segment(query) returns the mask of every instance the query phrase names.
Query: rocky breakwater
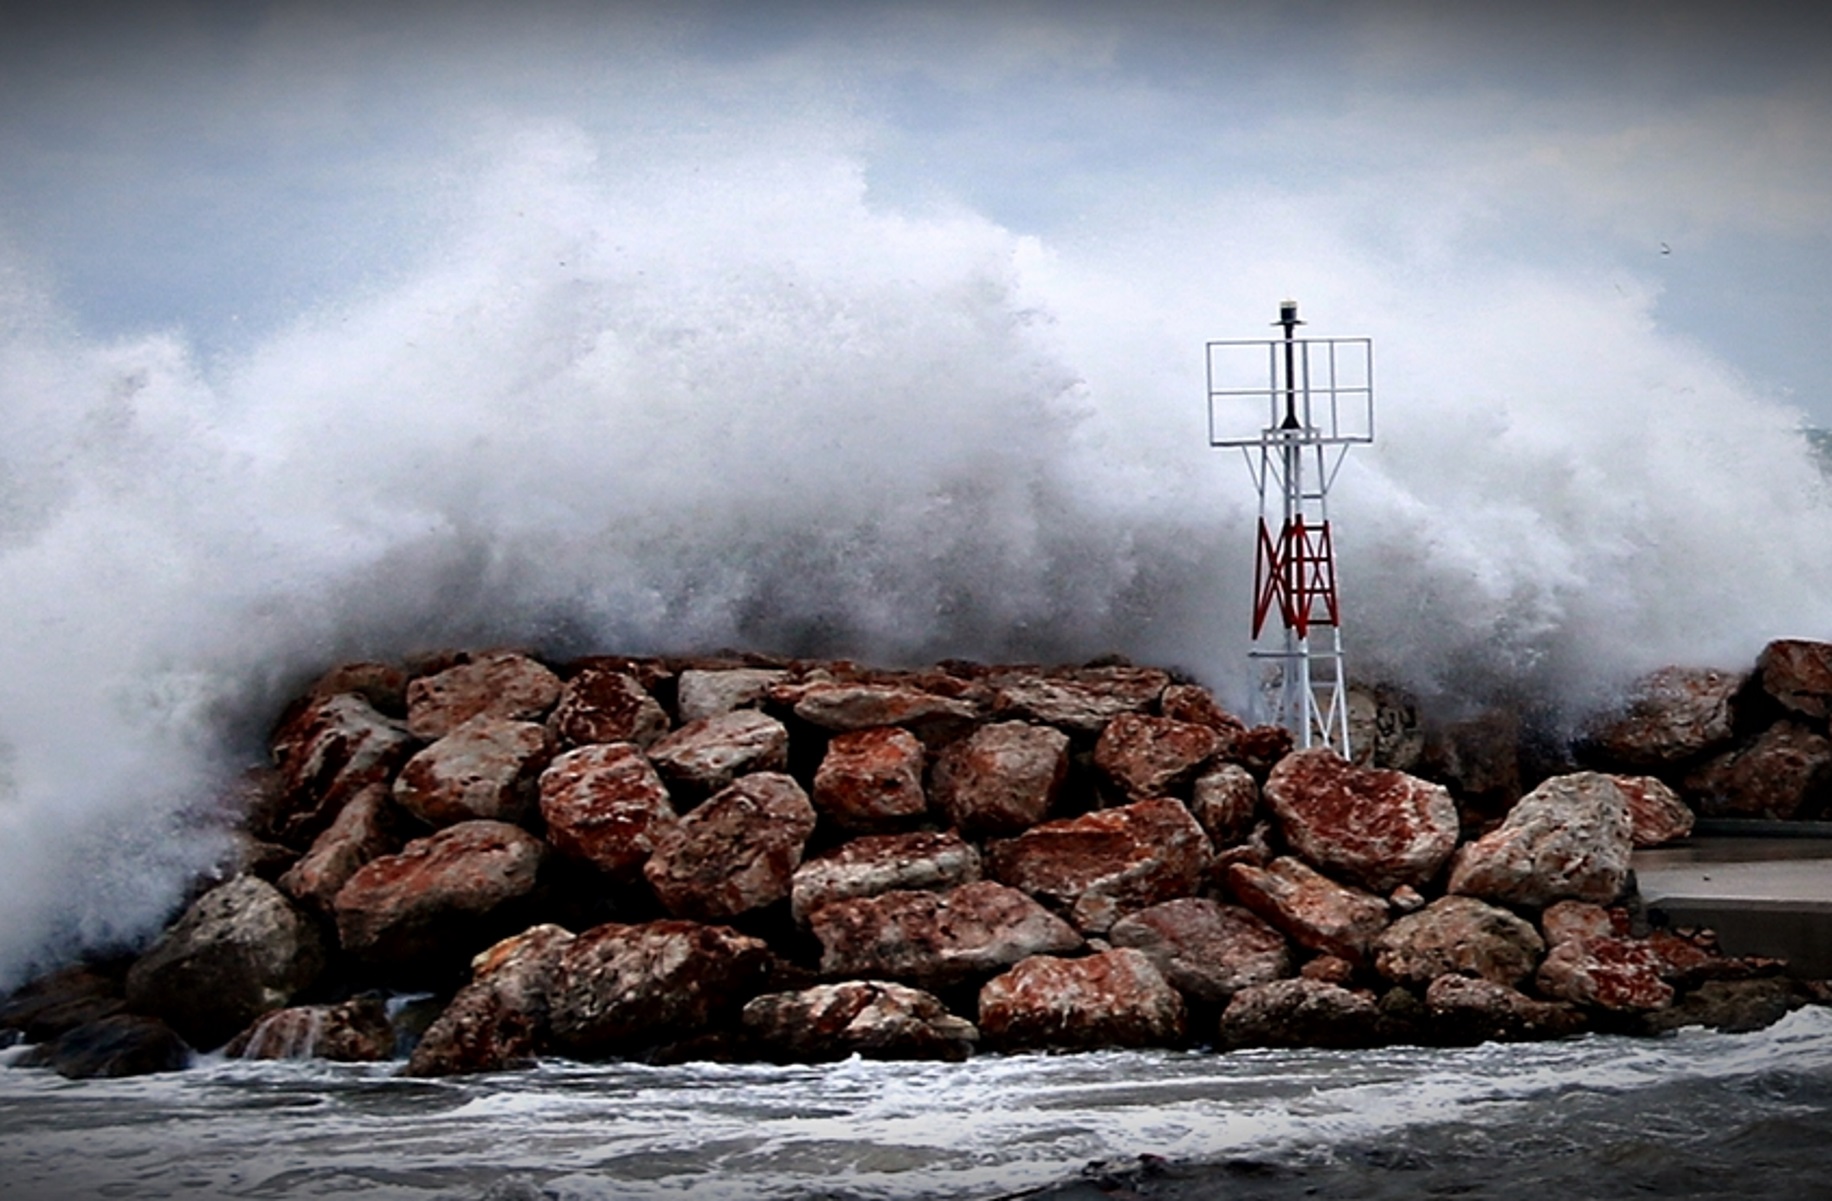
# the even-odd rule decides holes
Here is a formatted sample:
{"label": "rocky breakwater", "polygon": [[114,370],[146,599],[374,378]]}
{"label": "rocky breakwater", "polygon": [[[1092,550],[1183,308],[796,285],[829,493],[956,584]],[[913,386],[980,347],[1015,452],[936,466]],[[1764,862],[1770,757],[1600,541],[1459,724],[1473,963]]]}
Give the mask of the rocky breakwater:
{"label": "rocky breakwater", "polygon": [[[1465,822],[1457,783],[1293,748],[1285,730],[1243,725],[1201,687],[1157,670],[1114,663],[1056,669],[948,663],[920,671],[879,671],[844,662],[600,657],[549,666],[521,653],[452,654],[414,667],[353,663],[330,672],[284,714],[241,803],[243,853],[133,959],[55,971],[12,996],[0,1019],[38,1047],[25,1058],[74,1076],[174,1069],[196,1048],[243,1056],[406,1057],[403,1072],[430,1075],[509,1069],[539,1056],[817,1060],[861,1056],[957,1059],[976,1052],[1121,1047],[1355,1046],[1555,1037],[1593,1028],[1653,1034],[1686,1023],[1758,1026],[1817,995],[1767,961],[1722,956],[1705,933],[1649,930],[1637,911],[1628,868],[1630,847],[1676,834],[1655,778],[1580,770],[1549,775],[1492,822]],[[405,992],[435,998],[416,1034],[385,1001]]]}

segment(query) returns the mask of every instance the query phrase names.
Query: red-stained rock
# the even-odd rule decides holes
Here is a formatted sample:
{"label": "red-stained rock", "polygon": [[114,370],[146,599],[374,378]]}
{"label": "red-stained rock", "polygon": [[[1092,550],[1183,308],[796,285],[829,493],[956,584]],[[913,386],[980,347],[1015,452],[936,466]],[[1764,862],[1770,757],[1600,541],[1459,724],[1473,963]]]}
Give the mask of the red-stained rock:
{"label": "red-stained rock", "polygon": [[1702,668],[1665,667],[1635,682],[1622,709],[1595,722],[1588,738],[1591,748],[1608,763],[1647,769],[1669,767],[1728,744],[1734,733],[1733,699],[1746,680],[1743,675]]}
{"label": "red-stained rock", "polygon": [[680,722],[685,724],[756,705],[764,699],[771,688],[787,680],[790,673],[781,669],[753,668],[714,669],[688,669],[681,673],[677,688],[677,709]]}
{"label": "red-stained rock", "polygon": [[1713,758],[1685,777],[1683,788],[1700,815],[1710,817],[1748,817],[1784,820],[1817,815],[1832,798],[1832,740],[1802,723],[1784,720],[1768,727],[1753,742]]}
{"label": "red-stained rock", "polygon": [[1236,993],[1220,1019],[1219,1042],[1226,1048],[1266,1047],[1279,1048],[1358,1048],[1374,1045],[1379,1038],[1380,1012],[1371,995],[1324,982],[1300,977],[1251,986]]}
{"label": "red-stained rock", "polygon": [[240,1034],[223,1050],[226,1057],[248,1059],[321,1059],[338,1062],[381,1062],[393,1057],[395,1038],[382,999],[362,996],[339,1004],[291,1007],[267,1013]]}
{"label": "red-stained rock", "polygon": [[670,727],[667,714],[635,675],[609,668],[591,668],[578,672],[564,685],[547,723],[558,742],[567,747],[619,742],[648,747],[662,737]]}
{"label": "red-stained rock", "polygon": [[1006,1050],[1035,1049],[1082,1050],[1175,1045],[1184,1038],[1186,1009],[1181,997],[1142,951],[1122,947],[1076,960],[1043,955],[1031,957],[986,983],[980,991],[978,1013],[981,1032],[988,1043]]}
{"label": "red-stained rock", "polygon": [[979,1035],[973,1024],[949,1012],[940,1000],[926,992],[900,984],[880,981],[847,981],[821,985],[798,992],[765,994],[746,1003],[740,1018],[747,1036],[773,1062],[802,1063],[835,1062],[856,1055],[869,1059],[898,1060],[929,1059],[957,1062],[968,1058]]}
{"label": "red-stained rock", "polygon": [[523,903],[535,893],[545,845],[522,829],[502,822],[478,820],[460,823],[408,843],[400,853],[376,859],[359,869],[336,895],[334,909],[340,942],[347,953],[392,982],[404,984],[435,983],[467,962],[477,952],[522,925]]}
{"label": "red-stained rock", "polygon": [[786,899],[805,845],[816,824],[816,814],[804,791],[791,777],[780,773],[755,773],[740,778],[677,823],[650,828],[655,850],[642,870],[656,894],[672,915],[708,920],[727,919]]}
{"label": "red-stained rock", "polygon": [[969,702],[897,684],[833,682],[812,684],[801,691],[800,699],[794,704],[794,715],[810,724],[836,733],[888,726],[901,726],[927,738],[944,738],[969,726],[979,715],[976,706]]}
{"label": "red-stained rock", "polygon": [[207,1049],[222,1045],[261,1014],[282,1006],[317,979],[327,960],[316,923],[293,905],[273,884],[245,875],[204,893],[134,964],[126,978],[126,998],[132,1011],[163,1020],[195,1047]]}
{"label": "red-stained rock", "polygon": [[1173,900],[1140,911],[1115,922],[1108,937],[1114,946],[1142,950],[1170,984],[1192,1001],[1221,1004],[1242,988],[1284,977],[1290,973],[1292,958],[1286,937],[1244,908],[1193,897]]}
{"label": "red-stained rock", "polygon": [[1513,807],[1500,827],[1458,850],[1453,862],[1448,891],[1507,904],[1541,907],[1566,898],[1603,903],[1616,899],[1626,883],[1632,846],[1632,824],[1627,799],[1609,776],[1591,771],[1558,776],[1543,782]]}
{"label": "red-stained rock", "polygon": [[1301,966],[1297,974],[1300,978],[1332,984],[1346,988],[1351,986],[1357,974],[1356,965],[1338,956],[1326,954],[1320,954],[1312,957]]}
{"label": "red-stained rock", "polygon": [[1137,713],[1121,713],[1106,725],[1095,744],[1094,765],[1130,799],[1137,800],[1169,795],[1191,781],[1222,747],[1222,736],[1208,726]]}
{"label": "red-stained rock", "polygon": [[1695,819],[1692,811],[1671,788],[1657,778],[1645,776],[1611,775],[1613,780],[1628,802],[1632,827],[1632,840],[1634,848],[1649,848],[1687,837],[1692,831]]}
{"label": "red-stained rock", "polygon": [[1781,639],[1769,642],[1757,661],[1756,668],[1763,690],[1784,707],[1796,713],[1823,721],[1832,715],[1832,643],[1797,639]]}
{"label": "red-stained rock", "polygon": [[1474,976],[1515,988],[1532,975],[1545,952],[1545,942],[1531,924],[1509,911],[1466,896],[1444,896],[1418,912],[1398,918],[1374,940],[1375,967],[1385,979],[1404,984],[1425,984],[1446,973]]}
{"label": "red-stained rock", "polygon": [[408,760],[393,783],[393,800],[404,810],[434,828],[479,818],[520,824],[533,809],[537,779],[553,756],[553,745],[545,727],[540,724],[481,715],[464,722]]}
{"label": "red-stained rock", "polygon": [[648,756],[662,777],[686,799],[699,799],[725,788],[741,776],[757,772],[781,772],[788,763],[789,734],[781,722],[757,710],[743,709],[695,720],[664,736],[648,748]]}
{"label": "red-stained rock", "polygon": [[1455,848],[1459,829],[1455,804],[1444,787],[1396,771],[1355,767],[1328,748],[1296,751],[1280,761],[1267,778],[1263,796],[1291,847],[1312,865],[1373,891],[1385,893],[1402,884],[1421,886],[1432,880]]}
{"label": "red-stained rock", "polygon": [[539,779],[540,811],[545,822],[547,841],[560,853],[589,863],[624,883],[635,883],[653,851],[655,831],[678,820],[665,784],[643,753],[631,743],[605,743],[579,747],[556,757]]}
{"label": "red-stained rock", "polygon": [[1055,726],[1075,734],[1094,736],[1112,719],[1123,713],[1149,713],[1170,683],[1168,674],[1155,669],[1115,666],[1032,673],[1014,672],[991,676],[988,681],[994,686],[993,715],[1002,718],[1015,718]]}
{"label": "red-stained rock", "polygon": [[1526,1041],[1562,1038],[1581,1032],[1586,1024],[1584,1014],[1573,1005],[1533,999],[1511,987],[1490,979],[1447,973],[1432,980],[1426,990],[1424,1003],[1433,1020],[1433,1034],[1442,1042],[1473,1044],[1488,1041]]}
{"label": "red-stained rock", "polygon": [[1042,820],[1058,796],[1069,770],[1069,738],[1052,727],[1012,721],[988,724],[944,749],[937,762],[933,782],[933,804],[955,825],[970,835],[1018,834]]}
{"label": "red-stained rock", "polygon": [[1273,767],[1292,751],[1294,745],[1292,733],[1283,727],[1274,725],[1261,725],[1252,727],[1234,739],[1233,745],[1226,753],[1229,759],[1242,765],[1258,778],[1265,778]]}
{"label": "red-stained rock", "polygon": [[981,866],[980,852],[954,833],[916,832],[858,838],[802,864],[792,874],[791,909],[796,922],[806,923],[815,909],[838,900],[876,895],[890,891],[919,889],[942,891],[980,880]]}
{"label": "red-stained rock", "polygon": [[344,693],[358,694],[378,711],[392,717],[403,718],[406,711],[405,693],[408,681],[406,673],[396,665],[364,661],[340,664],[319,677],[306,692],[309,697],[322,698]]}
{"label": "red-stained rock", "polygon": [[1198,892],[1211,852],[1206,836],[1181,801],[1161,797],[1037,826],[1016,837],[987,847],[988,875],[1059,907],[1084,934],[1103,934],[1123,914]]}
{"label": "red-stained rock", "polygon": [[1339,956],[1359,965],[1369,962],[1373,942],[1388,923],[1388,907],[1380,897],[1335,882],[1297,859],[1287,856],[1275,859],[1262,869],[1243,862],[1229,866],[1226,883],[1242,904],[1304,948]]}
{"label": "red-stained rock", "polygon": [[540,720],[555,704],[561,694],[561,681],[550,669],[523,655],[505,652],[479,655],[439,672],[412,680],[407,687],[408,729],[418,738],[429,741],[441,738],[465,722],[482,714],[514,721]]}
{"label": "red-stained rock", "polygon": [[406,840],[407,819],[393,804],[388,786],[377,784],[362,789],[344,805],[331,825],[318,836],[307,853],[278,878],[278,886],[291,897],[320,911],[329,912],[338,891],[361,866],[377,858],[398,852]]}
{"label": "red-stained rock", "polygon": [[1249,770],[1236,763],[1223,763],[1200,775],[1192,785],[1191,811],[1217,850],[1240,843],[1250,834],[1258,815],[1261,792],[1260,785]]}
{"label": "red-stained rock", "polygon": [[499,1071],[526,1065],[549,1043],[551,1005],[558,983],[560,958],[575,936],[557,925],[538,925],[492,946],[473,959],[471,979],[431,1024],[416,1045],[403,1074],[418,1077]]}
{"label": "red-stained rock", "polygon": [[823,950],[821,969],[825,975],[908,981],[925,987],[940,987],[1001,971],[1032,955],[1070,953],[1083,948],[1080,935],[1025,894],[992,881],[980,881],[940,893],[912,890],[834,901],[811,912],[810,925]]}
{"label": "red-stained rock", "polygon": [[345,693],[311,699],[293,713],[274,734],[271,756],[278,772],[279,811],[272,822],[272,832],[279,841],[305,846],[333,820],[343,805],[364,787],[388,781],[418,745],[402,724],[382,715],[361,697]]}
{"label": "red-stained rock", "polygon": [[1158,711],[1161,716],[1175,721],[1205,726],[1222,736],[1224,748],[1231,745],[1233,740],[1245,732],[1247,727],[1240,719],[1223,708],[1208,689],[1199,685],[1174,683],[1167,686],[1159,696]]}
{"label": "red-stained rock", "polygon": [[1626,936],[1629,932],[1628,913],[1621,908],[1606,908],[1598,904],[1566,899],[1549,906],[1540,914],[1540,926],[1549,947],[1578,938]]}
{"label": "red-stained rock", "polygon": [[911,733],[893,726],[839,733],[831,740],[814,778],[812,799],[816,809],[841,829],[870,831],[894,827],[926,813],[928,801],[923,787],[924,747]]}
{"label": "red-stained rock", "polygon": [[1645,942],[1613,937],[1576,937],[1557,943],[1542,962],[1536,975],[1536,989],[1544,997],[1615,1011],[1642,1011],[1662,1008],[1674,1001],[1674,989],[1662,979],[1663,964],[1658,954]]}
{"label": "red-stained rock", "polygon": [[766,943],[727,928],[673,919],[636,925],[606,924],[581,933],[561,951],[556,983],[550,1001],[550,1029],[556,1046],[567,1054],[588,1059],[633,1053],[691,1037],[718,1023],[732,1020],[768,980],[771,956]]}

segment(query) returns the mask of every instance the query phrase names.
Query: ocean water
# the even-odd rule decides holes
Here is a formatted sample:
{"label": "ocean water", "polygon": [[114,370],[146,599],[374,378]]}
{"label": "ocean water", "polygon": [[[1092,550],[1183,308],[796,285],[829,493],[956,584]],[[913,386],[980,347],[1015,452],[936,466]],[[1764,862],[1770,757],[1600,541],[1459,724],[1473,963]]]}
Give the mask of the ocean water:
{"label": "ocean water", "polygon": [[1757,1034],[1725,1035],[1694,1028],[1655,1040],[1590,1035],[1560,1043],[1354,1052],[1118,1053],[981,1057],[958,1065],[850,1062],[818,1067],[545,1063],[530,1072],[431,1081],[394,1078],[392,1065],[211,1061],[188,1072],[118,1081],[69,1082],[43,1070],[0,1069],[0,1195],[24,1201],[94,1198],[273,1199],[347,1197],[386,1201],[599,1201],[628,1198],[714,1198],[742,1201],[943,1198],[980,1201],[1030,1194],[1093,1201],[1104,1186],[1175,1198],[1629,1197],[1824,1198],[1832,1191],[1832,1009],[1808,1008]]}

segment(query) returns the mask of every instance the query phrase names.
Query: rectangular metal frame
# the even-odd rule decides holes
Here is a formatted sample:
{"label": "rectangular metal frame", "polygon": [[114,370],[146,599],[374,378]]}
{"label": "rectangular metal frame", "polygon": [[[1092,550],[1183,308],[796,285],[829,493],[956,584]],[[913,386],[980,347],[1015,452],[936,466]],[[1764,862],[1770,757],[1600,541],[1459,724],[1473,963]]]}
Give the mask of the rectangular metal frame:
{"label": "rectangular metal frame", "polygon": [[[1206,343],[1210,446],[1243,448],[1263,445],[1281,427],[1289,394],[1306,443],[1349,445],[1371,443],[1374,437],[1372,339],[1358,338],[1221,340]],[[1284,350],[1293,346],[1295,380],[1285,380]],[[1264,424],[1247,424],[1256,414]]]}

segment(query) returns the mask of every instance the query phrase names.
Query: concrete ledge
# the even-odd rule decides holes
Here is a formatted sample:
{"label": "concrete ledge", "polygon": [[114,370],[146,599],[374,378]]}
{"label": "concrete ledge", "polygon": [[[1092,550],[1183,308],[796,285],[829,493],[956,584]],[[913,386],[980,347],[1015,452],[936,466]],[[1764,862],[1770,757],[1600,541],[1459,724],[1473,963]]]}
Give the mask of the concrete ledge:
{"label": "concrete ledge", "polygon": [[1639,892],[1651,916],[1674,926],[1705,926],[1714,929],[1726,954],[1774,956],[1787,959],[1794,974],[1804,978],[1832,978],[1832,839],[1790,836],[1786,837],[1696,838],[1674,846],[1635,853],[1633,861]]}

